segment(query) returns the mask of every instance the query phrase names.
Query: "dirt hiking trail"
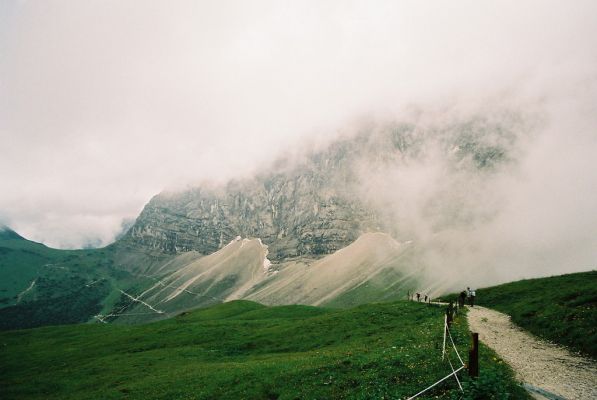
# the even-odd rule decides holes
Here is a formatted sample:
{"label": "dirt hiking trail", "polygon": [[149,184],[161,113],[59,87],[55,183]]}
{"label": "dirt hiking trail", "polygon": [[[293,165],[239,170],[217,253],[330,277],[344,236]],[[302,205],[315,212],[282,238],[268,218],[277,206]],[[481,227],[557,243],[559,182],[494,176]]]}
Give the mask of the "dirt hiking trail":
{"label": "dirt hiking trail", "polygon": [[471,331],[479,333],[479,339],[499,354],[515,371],[518,379],[525,383],[527,388],[536,399],[564,399],[568,400],[583,399],[597,399],[597,363],[591,360],[572,353],[563,348],[539,339],[513,324],[508,315],[482,307],[468,307],[468,319]]}

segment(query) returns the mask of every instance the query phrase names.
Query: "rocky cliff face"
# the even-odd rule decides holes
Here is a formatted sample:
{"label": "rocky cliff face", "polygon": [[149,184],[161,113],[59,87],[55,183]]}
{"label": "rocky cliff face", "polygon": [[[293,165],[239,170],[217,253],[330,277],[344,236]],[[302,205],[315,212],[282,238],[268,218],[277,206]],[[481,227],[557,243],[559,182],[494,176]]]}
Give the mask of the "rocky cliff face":
{"label": "rocky cliff face", "polygon": [[496,123],[477,117],[460,123],[444,125],[442,129],[431,127],[422,128],[414,124],[393,124],[338,140],[324,150],[306,155],[302,162],[289,166],[281,162],[254,178],[230,182],[223,187],[215,188],[202,187],[175,194],[162,193],[154,197],[146,206],[134,225],[121,241],[126,243],[155,249],[165,253],[177,253],[194,250],[204,254],[213,253],[227,244],[237,236],[259,238],[269,247],[269,258],[278,261],[302,255],[316,256],[329,254],[350,244],[365,232],[382,230],[393,234],[399,227],[388,225],[378,207],[371,207],[357,189],[363,178],[357,172],[362,165],[377,166],[420,157],[432,143],[454,161],[455,168],[462,168],[463,159],[475,169],[489,170],[497,163],[507,160],[515,135],[516,124]]}
{"label": "rocky cliff face", "polygon": [[334,154],[312,156],[307,162],[291,171],[263,174],[251,180],[231,182],[223,188],[215,189],[198,188],[180,194],[160,194],[151,200],[124,239],[171,253],[195,250],[208,255],[221,248],[237,236],[261,238],[269,248],[269,259],[279,260],[302,255],[326,255],[344,247],[358,238],[361,233],[379,228],[378,217],[350,193],[349,187],[354,184],[354,180],[346,166],[347,160],[339,151]]}

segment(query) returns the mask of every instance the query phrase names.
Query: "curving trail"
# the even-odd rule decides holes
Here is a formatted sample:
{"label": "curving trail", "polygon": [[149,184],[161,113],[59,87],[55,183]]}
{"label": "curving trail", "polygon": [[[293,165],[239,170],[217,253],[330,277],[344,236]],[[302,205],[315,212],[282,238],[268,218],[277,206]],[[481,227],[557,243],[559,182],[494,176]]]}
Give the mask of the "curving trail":
{"label": "curving trail", "polygon": [[28,287],[20,293],[18,294],[17,299],[15,305],[19,303],[22,299],[22,297],[26,294],[33,288],[36,283],[37,278],[35,279],[34,279]]}
{"label": "curving trail", "polygon": [[518,379],[524,382],[527,389],[538,399],[597,399],[597,363],[592,360],[576,355],[561,347],[541,340],[513,324],[508,315],[489,309],[475,306],[468,308],[468,320],[471,331],[479,333],[479,339],[499,354],[504,360],[510,364],[516,373]]}
{"label": "curving trail", "polygon": [[138,298],[142,296],[135,297],[124,291],[120,289],[119,290],[120,292],[128,297],[134,302],[138,302],[144,305],[156,313],[160,314],[164,314],[164,311],[155,309],[154,307],[147,303],[142,300],[141,300]]}

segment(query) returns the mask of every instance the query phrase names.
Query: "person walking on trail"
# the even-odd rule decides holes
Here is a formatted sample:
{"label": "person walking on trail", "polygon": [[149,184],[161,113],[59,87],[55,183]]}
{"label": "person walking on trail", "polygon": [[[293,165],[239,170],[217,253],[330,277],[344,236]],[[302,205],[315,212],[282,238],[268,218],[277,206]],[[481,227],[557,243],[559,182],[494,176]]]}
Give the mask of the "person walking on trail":
{"label": "person walking on trail", "polygon": [[460,308],[464,307],[465,303],[465,302],[467,295],[466,290],[465,292],[464,290],[460,292],[458,300],[458,304]]}
{"label": "person walking on trail", "polygon": [[471,307],[474,307],[474,305],[476,293],[474,289],[470,291],[471,295],[470,293],[470,303]]}
{"label": "person walking on trail", "polygon": [[420,295],[421,297],[420,293],[417,292],[416,294],[417,300],[417,302],[420,302]]}
{"label": "person walking on trail", "polygon": [[427,294],[425,294],[424,299],[425,304],[427,302],[427,298],[428,298]]}

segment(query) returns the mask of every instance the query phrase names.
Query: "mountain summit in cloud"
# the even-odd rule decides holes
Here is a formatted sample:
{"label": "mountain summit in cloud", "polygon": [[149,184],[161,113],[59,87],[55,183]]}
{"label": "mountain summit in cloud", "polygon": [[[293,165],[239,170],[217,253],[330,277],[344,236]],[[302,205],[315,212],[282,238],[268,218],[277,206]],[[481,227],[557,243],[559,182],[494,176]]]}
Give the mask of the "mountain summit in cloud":
{"label": "mountain summit in cloud", "polygon": [[[551,168],[575,175],[582,186],[594,182],[595,159],[571,144],[596,152],[596,143],[585,138],[595,130],[597,49],[596,2],[588,0],[569,2],[543,0],[507,1],[485,4],[467,0],[445,3],[378,1],[374,3],[337,1],[317,2],[236,1],[213,4],[206,2],[157,2],[141,7],[97,1],[6,1],[0,5],[0,205],[0,219],[27,237],[53,247],[73,249],[91,245],[104,246],[116,240],[123,220],[136,217],[149,199],[157,193],[210,181],[221,185],[231,180],[249,179],[289,149],[304,150],[313,142],[328,144],[340,130],[353,130],[360,120],[388,121],[409,110],[444,110],[448,120],[467,109],[485,108],[484,114],[495,114],[496,102],[522,115],[537,112],[564,137],[552,143],[563,148],[561,154],[536,160],[544,170]],[[543,195],[567,190],[558,178]],[[557,167],[572,158],[582,165]],[[542,185],[542,180],[529,180],[529,185]]]}
{"label": "mountain summit in cloud", "polygon": [[597,29],[597,2],[528,1],[487,4],[465,0],[441,4],[387,1],[367,2],[153,2],[142,7],[96,1],[3,1],[0,6],[0,220],[30,240],[3,240],[0,252],[0,320],[15,328],[56,323],[126,321],[137,312],[156,320],[214,300],[250,297],[275,304],[287,301],[344,305],[403,296],[409,289],[437,293],[470,284],[475,286],[594,268],[597,215],[597,134]]}

